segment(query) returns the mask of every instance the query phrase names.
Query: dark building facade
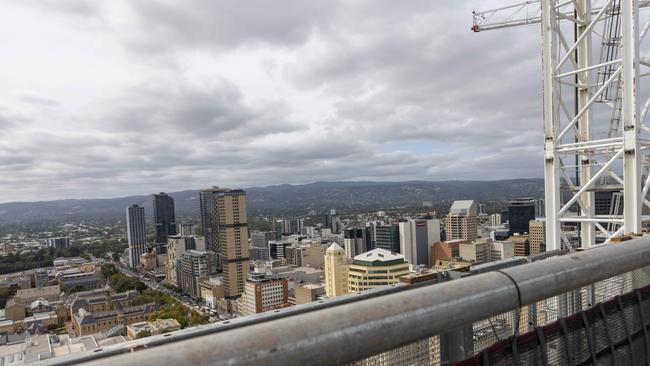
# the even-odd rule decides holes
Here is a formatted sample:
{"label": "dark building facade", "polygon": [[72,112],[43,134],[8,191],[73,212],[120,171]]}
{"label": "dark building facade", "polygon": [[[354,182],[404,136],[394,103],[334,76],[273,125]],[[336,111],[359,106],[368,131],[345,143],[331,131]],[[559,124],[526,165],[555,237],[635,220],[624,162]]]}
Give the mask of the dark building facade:
{"label": "dark building facade", "polygon": [[524,198],[511,201],[508,208],[509,235],[513,235],[516,233],[523,234],[529,232],[529,222],[535,219],[535,209],[536,203],[534,199]]}
{"label": "dark building facade", "polygon": [[175,217],[174,201],[173,198],[169,196],[166,193],[162,192],[158,194],[154,194],[153,204],[155,235],[155,242],[157,249],[162,246],[162,250],[157,253],[165,253],[164,247],[166,246],[167,240],[170,235],[177,235]]}
{"label": "dark building facade", "polygon": [[375,248],[379,248],[384,249],[390,251],[394,253],[400,253],[400,244],[399,225],[394,223],[389,225],[379,225],[375,227],[375,242],[374,244]]}

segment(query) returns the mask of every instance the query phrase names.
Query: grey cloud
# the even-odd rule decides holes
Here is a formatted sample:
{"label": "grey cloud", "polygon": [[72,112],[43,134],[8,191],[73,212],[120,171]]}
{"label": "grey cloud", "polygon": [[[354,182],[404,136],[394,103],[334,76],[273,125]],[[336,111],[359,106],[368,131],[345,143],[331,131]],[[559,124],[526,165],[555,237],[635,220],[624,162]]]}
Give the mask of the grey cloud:
{"label": "grey cloud", "polygon": [[[542,163],[538,28],[476,34],[469,32],[470,2],[392,1],[357,1],[353,2],[297,1],[212,2],[197,0],[188,3],[125,1],[135,21],[131,29],[112,24],[103,7],[92,2],[77,2],[78,7],[57,9],[81,19],[85,16],[105,22],[103,32],[112,32],[124,45],[129,58],[145,69],[155,69],[148,82],[128,87],[95,102],[86,115],[73,116],[85,122],[76,133],[53,130],[26,131],[21,138],[14,132],[18,112],[0,109],[0,128],[7,130],[0,153],[0,188],[13,193],[0,196],[0,201],[40,197],[47,187],[50,197],[81,197],[114,196],[148,191],[186,189],[214,184],[246,186],[326,180],[489,179],[541,176]],[[270,50],[263,57],[264,71],[283,76],[291,87],[331,100],[331,110],[312,121],[294,118],[297,102],[269,94],[269,101],[252,103],[240,86],[224,80],[208,84],[188,84],[181,69],[163,70],[142,52],[148,50],[171,60],[166,67],[181,53],[230,52],[242,45]],[[413,152],[405,143],[414,142],[431,144],[430,152]],[[295,61],[285,64],[272,56],[274,51],[290,54]],[[156,75],[166,75],[164,83]],[[23,100],[38,105],[39,100]]]}
{"label": "grey cloud", "polygon": [[140,32],[120,35],[133,50],[159,52],[179,47],[236,47],[246,43],[270,43],[282,46],[290,46],[300,44],[306,41],[315,28],[326,23],[333,14],[336,8],[332,2],[323,0],[306,1],[298,0],[289,0],[281,2],[258,0],[242,2],[198,0],[179,2],[154,2],[137,0],[132,3],[134,13],[137,17],[138,28]]}
{"label": "grey cloud", "polygon": [[197,138],[216,137],[225,134],[234,137],[248,138],[273,133],[297,131],[303,128],[299,123],[290,120],[283,113],[288,107],[271,103],[272,110],[254,110],[244,104],[242,95],[238,88],[230,83],[223,81],[209,87],[203,88],[185,85],[181,82],[173,85],[154,83],[133,88],[110,102],[110,111],[97,122],[117,130],[137,133],[172,134],[188,135]]}

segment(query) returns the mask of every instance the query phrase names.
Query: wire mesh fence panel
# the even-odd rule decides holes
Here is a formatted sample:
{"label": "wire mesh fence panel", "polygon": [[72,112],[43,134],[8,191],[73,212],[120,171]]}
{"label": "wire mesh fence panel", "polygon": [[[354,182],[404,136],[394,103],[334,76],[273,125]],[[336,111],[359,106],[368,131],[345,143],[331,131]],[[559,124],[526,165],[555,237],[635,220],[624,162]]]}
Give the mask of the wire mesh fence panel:
{"label": "wire mesh fence panel", "polygon": [[369,357],[351,364],[355,366],[390,366],[395,365],[399,366],[422,365],[440,365],[440,345],[439,336],[436,336],[424,339],[375,355]]}
{"label": "wire mesh fence panel", "polygon": [[[467,348],[463,345],[465,357],[475,355],[459,364],[472,365],[512,365],[516,364],[535,365],[589,365],[594,364],[643,365],[650,361],[650,329],[642,325],[650,319],[650,266],[604,280],[474,323],[468,329],[469,338]],[[373,366],[394,365],[444,365],[451,364],[441,350],[441,336],[425,339],[357,361],[353,365]]]}
{"label": "wire mesh fence panel", "polygon": [[[514,365],[519,364],[536,365],[646,365],[650,360],[650,285],[639,289],[632,289],[626,294],[613,295],[609,300],[594,305],[589,308],[552,323],[536,328],[532,331],[496,343],[472,357],[456,364],[459,365]],[[607,286],[613,284],[617,287],[621,282],[612,281]]]}

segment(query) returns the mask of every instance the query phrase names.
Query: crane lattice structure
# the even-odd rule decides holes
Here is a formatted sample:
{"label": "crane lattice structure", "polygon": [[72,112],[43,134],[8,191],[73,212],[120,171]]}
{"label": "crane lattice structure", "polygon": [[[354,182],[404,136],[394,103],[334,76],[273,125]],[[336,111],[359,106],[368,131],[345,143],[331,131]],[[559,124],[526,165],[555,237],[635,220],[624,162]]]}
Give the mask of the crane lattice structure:
{"label": "crane lattice structure", "polygon": [[[650,1],[630,0],[593,1],[589,0],[537,0],[481,12],[474,12],[472,31],[477,32],[540,23],[542,32],[542,79],[544,142],[545,213],[546,227],[545,240],[548,251],[575,244],[585,248],[624,234],[641,232],[642,223],[650,219],[642,215],[644,205],[650,207],[650,203],[646,198],[650,185],[648,170],[647,150],[650,146],[649,129],[643,123],[650,104],[649,98],[641,112],[638,102],[642,78],[650,74],[640,70],[640,66],[650,66],[650,61],[639,57],[639,47],[648,31],[650,23],[639,29],[639,9],[650,6]],[[596,211],[595,192],[612,193],[612,208],[605,214]]]}

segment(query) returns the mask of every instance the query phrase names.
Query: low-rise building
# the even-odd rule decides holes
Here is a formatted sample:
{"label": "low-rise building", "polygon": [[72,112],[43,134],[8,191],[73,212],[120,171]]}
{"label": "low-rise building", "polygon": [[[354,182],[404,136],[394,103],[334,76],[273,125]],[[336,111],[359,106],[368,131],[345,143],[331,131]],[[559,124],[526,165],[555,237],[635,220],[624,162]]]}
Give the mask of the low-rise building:
{"label": "low-rise building", "polygon": [[57,277],[61,289],[67,290],[80,287],[86,290],[94,289],[98,289],[103,287],[104,282],[98,272],[84,272],[79,269],[70,269],[58,273]]}
{"label": "low-rise building", "polygon": [[76,293],[71,295],[68,300],[68,305],[71,316],[79,310],[83,309],[90,312],[102,312],[111,310],[115,307],[130,307],[138,295],[137,290],[131,290],[120,293],[112,293],[110,288],[104,288],[106,289]]}
{"label": "low-rise building", "polygon": [[325,284],[302,284],[295,287],[294,292],[295,301],[295,305],[303,304],[315,301],[321,296],[325,295]]}
{"label": "low-rise building", "polygon": [[72,316],[72,323],[74,331],[80,336],[107,331],[118,325],[127,326],[134,323],[145,321],[151,313],[159,309],[159,305],[152,303],[142,305],[129,307],[101,312],[92,313],[84,309],[80,309]]}
{"label": "low-rise building", "polygon": [[222,277],[209,277],[199,281],[199,285],[201,293],[201,298],[206,304],[208,306],[213,309],[217,308],[217,301],[224,298],[224,294],[223,281]]}
{"label": "low-rise building", "polygon": [[249,315],[264,312],[283,307],[288,305],[288,281],[283,278],[275,278],[272,276],[267,276],[266,273],[251,272],[245,285],[244,292],[239,303],[240,307],[238,310],[241,315]]}
{"label": "low-rise building", "polygon": [[61,291],[59,285],[55,285],[51,286],[46,286],[42,287],[30,288],[21,289],[17,290],[15,297],[20,299],[25,303],[30,303],[40,298],[51,301],[56,301],[60,299]]}
{"label": "low-rise building", "polygon": [[285,250],[287,262],[288,264],[300,267],[307,267],[324,268],[324,258],[326,247],[326,245],[320,244],[297,244]]}
{"label": "low-rise building", "polygon": [[126,326],[127,332],[127,337],[132,340],[142,337],[153,335],[154,329],[150,322],[144,321],[143,322],[139,322],[131,324]]}
{"label": "low-rise building", "polygon": [[155,269],[158,265],[158,256],[156,251],[154,250],[153,252],[145,253],[140,256],[140,265],[144,271],[149,271]]}

